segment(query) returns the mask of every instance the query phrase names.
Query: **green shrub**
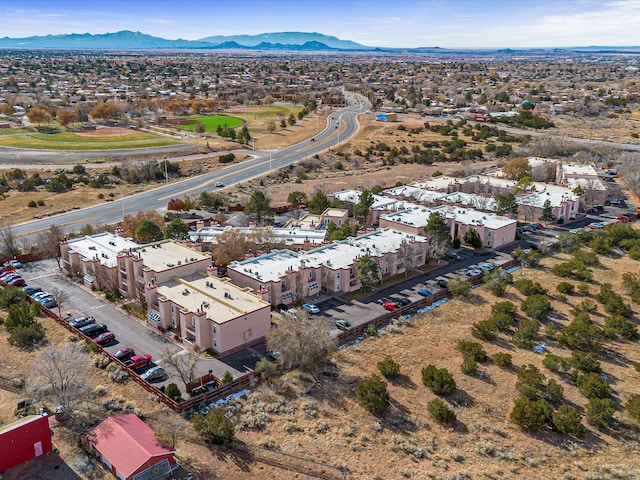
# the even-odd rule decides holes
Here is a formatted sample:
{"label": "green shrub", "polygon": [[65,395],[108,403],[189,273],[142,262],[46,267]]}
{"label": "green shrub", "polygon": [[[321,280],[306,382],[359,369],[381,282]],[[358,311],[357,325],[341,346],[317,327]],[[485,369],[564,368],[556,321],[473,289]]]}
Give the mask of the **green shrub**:
{"label": "green shrub", "polygon": [[496,352],[492,357],[493,363],[502,368],[512,368],[512,358],[511,354],[503,352]]}
{"label": "green shrub", "polygon": [[393,360],[391,356],[386,356],[383,360],[377,363],[377,366],[380,372],[385,378],[390,379],[398,377],[400,373],[400,365]]}
{"label": "green shrub", "polygon": [[382,413],[388,409],[390,405],[390,396],[387,389],[387,384],[377,375],[374,374],[365,381],[356,387],[356,394],[361,405],[369,412],[377,415]]}
{"label": "green shrub", "polygon": [[170,398],[175,401],[179,401],[181,398],[181,393],[178,386],[173,381],[166,386],[165,390],[165,394]]}
{"label": "green shrub", "polygon": [[547,293],[546,289],[539,283],[526,278],[522,278],[514,281],[514,287],[522,294],[526,296],[537,295],[546,295]]}
{"label": "green shrub", "polygon": [[601,373],[602,371],[601,365],[597,358],[593,353],[589,352],[573,351],[571,354],[571,365],[578,370],[585,373]]}
{"label": "green shrub", "polygon": [[518,329],[511,338],[511,342],[515,345],[520,348],[528,349],[532,348],[536,341],[540,323],[536,320],[523,319],[519,322]]}
{"label": "green shrub", "polygon": [[223,411],[217,408],[211,408],[206,415],[197,415],[193,418],[192,422],[194,429],[203,440],[210,443],[224,445],[231,445],[235,432],[235,428],[233,422],[227,417]]}
{"label": "green shrub", "polygon": [[28,207],[31,208],[36,208],[37,206],[37,205],[36,201],[32,200],[28,202]]}
{"label": "green shrub", "polygon": [[640,394],[632,394],[628,400],[625,405],[625,408],[634,419],[640,421]]}
{"label": "green shrub", "polygon": [[502,302],[497,302],[491,306],[491,312],[493,315],[498,314],[504,314],[510,317],[512,321],[515,319],[517,312],[517,308],[515,304],[509,301],[500,301]]}
{"label": "green shrub", "polygon": [[551,371],[555,373],[565,373],[569,371],[571,367],[571,363],[569,359],[556,355],[548,353],[543,360],[544,367]]}
{"label": "green shrub", "polygon": [[471,358],[475,361],[479,362],[483,362],[486,360],[487,356],[486,352],[481,344],[477,342],[467,341],[469,340],[460,339],[457,343],[457,350],[461,352],[464,358]]}
{"label": "green shrub", "polygon": [[585,433],[585,428],[581,422],[581,414],[574,408],[567,405],[561,405],[552,415],[552,425],[554,430],[560,433],[574,436],[577,438],[583,438]]}
{"label": "green shrub", "polygon": [[574,290],[574,286],[572,283],[566,282],[560,282],[556,287],[557,291],[562,294],[569,295],[573,294]]}
{"label": "green shrub", "polygon": [[462,364],[461,365],[461,369],[462,373],[468,375],[473,376],[477,373],[478,369],[477,362],[471,357],[465,357]]}
{"label": "green shrub", "polygon": [[574,318],[568,325],[561,329],[556,338],[563,345],[572,349],[595,352],[600,350],[601,346],[600,342],[601,334],[600,330],[591,320],[588,314],[582,312],[575,315]]}
{"label": "green shrub", "polygon": [[538,320],[544,320],[552,309],[551,304],[545,295],[537,294],[533,294],[521,302],[520,309],[529,316]]}
{"label": "green shrub", "polygon": [[521,397],[515,400],[513,409],[510,415],[510,420],[524,430],[533,433],[538,433],[550,419],[552,414],[552,409],[545,400],[541,399],[532,400],[526,397]]}
{"label": "green shrub", "polygon": [[456,389],[456,384],[453,377],[445,367],[440,369],[433,365],[428,365],[422,369],[422,376],[423,384],[431,389],[436,395],[448,395],[453,393]]}
{"label": "green shrub", "polygon": [[615,403],[609,398],[591,398],[586,407],[586,419],[589,424],[600,430],[602,430],[614,423]]}
{"label": "green shrub", "polygon": [[595,398],[608,398],[611,394],[611,386],[596,373],[588,373],[578,377],[576,382],[581,393],[586,397],[590,399]]}
{"label": "green shrub", "polygon": [[476,338],[483,341],[494,341],[497,337],[497,327],[493,319],[491,318],[473,324],[471,334]]}
{"label": "green shrub", "polygon": [[40,199],[37,201],[37,205],[40,206],[45,206],[45,201],[41,199]]}
{"label": "green shrub", "polygon": [[452,424],[456,422],[457,418],[455,412],[450,408],[449,408],[445,402],[438,398],[436,398],[427,403],[427,408],[430,414],[434,420],[440,423],[448,424]]}

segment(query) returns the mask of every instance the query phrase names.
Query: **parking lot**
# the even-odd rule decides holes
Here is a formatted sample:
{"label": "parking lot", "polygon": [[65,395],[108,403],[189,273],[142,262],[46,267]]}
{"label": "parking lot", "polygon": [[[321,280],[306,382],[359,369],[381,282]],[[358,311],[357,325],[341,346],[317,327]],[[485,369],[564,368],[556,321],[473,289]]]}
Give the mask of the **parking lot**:
{"label": "parking lot", "polygon": [[[141,321],[133,318],[101,297],[74,283],[69,282],[56,272],[57,265],[55,260],[50,259],[25,264],[20,273],[29,286],[37,286],[48,292],[59,290],[66,294],[66,299],[61,306],[62,317],[66,317],[66,312],[78,311],[84,316],[94,316],[96,323],[105,323],[108,330],[115,334],[116,340],[103,348],[113,354],[120,348],[133,347],[136,354],[152,354],[152,362],[147,366],[137,371],[141,373],[155,365],[162,366],[161,353],[167,348],[174,353],[184,352],[184,349],[148,327]],[[200,357],[196,367],[196,378],[210,372],[220,379],[227,370],[237,377],[246,372],[246,367],[252,368],[264,354],[255,349],[249,349],[222,360]],[[168,378],[153,384],[160,387],[174,381],[184,392],[184,385],[179,377],[171,367],[165,367]],[[56,307],[52,311],[59,312]]]}

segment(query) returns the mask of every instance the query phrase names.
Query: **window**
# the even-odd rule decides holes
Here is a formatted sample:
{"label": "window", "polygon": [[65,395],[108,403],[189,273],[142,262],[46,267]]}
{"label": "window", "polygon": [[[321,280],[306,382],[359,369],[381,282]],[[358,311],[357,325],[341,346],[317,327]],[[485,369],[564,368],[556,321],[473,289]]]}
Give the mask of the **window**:
{"label": "window", "polygon": [[214,337],[213,342],[213,346],[216,347],[217,347],[217,341]]}
{"label": "window", "polygon": [[488,237],[492,237],[493,236],[493,232],[492,231],[488,231],[487,234]]}
{"label": "window", "polygon": [[313,270],[309,270],[308,274],[308,278],[311,279],[313,278]]}
{"label": "window", "polygon": [[341,274],[341,273],[339,270],[336,274],[336,277],[339,281]]}
{"label": "window", "polygon": [[174,313],[175,309],[174,311],[174,306],[175,305],[171,304],[171,313]]}
{"label": "window", "polygon": [[214,326],[213,324],[212,329],[213,334],[216,334],[217,333],[217,329],[215,324]]}
{"label": "window", "polygon": [[487,240],[487,246],[490,247],[491,247],[491,240]]}
{"label": "window", "polygon": [[194,327],[196,326],[196,316],[194,316],[196,315],[192,316],[192,320],[191,324],[193,328]]}

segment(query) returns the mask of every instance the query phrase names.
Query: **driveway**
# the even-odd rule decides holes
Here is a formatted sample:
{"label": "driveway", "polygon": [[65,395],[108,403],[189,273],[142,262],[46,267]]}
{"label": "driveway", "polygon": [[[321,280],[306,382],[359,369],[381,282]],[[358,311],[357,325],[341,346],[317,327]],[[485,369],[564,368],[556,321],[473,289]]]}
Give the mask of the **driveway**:
{"label": "driveway", "polygon": [[[67,297],[61,308],[63,317],[67,311],[76,310],[86,316],[92,316],[96,319],[96,323],[103,323],[107,325],[108,329],[116,335],[117,343],[106,347],[106,351],[113,352],[124,347],[133,347],[137,354],[152,354],[153,364],[162,365],[161,352],[167,348],[174,352],[184,352],[185,350],[146,326],[142,321],[135,319],[125,313],[103,298],[74,283],[69,282],[62,276],[56,273],[57,265],[56,261],[51,259],[34,262],[27,263],[20,272],[29,285],[41,287],[45,291],[52,292],[57,289],[66,293]],[[220,379],[228,369],[235,376],[239,376],[246,371],[245,366],[253,368],[257,359],[252,363],[246,359],[237,363],[238,369],[234,368],[234,363],[220,360],[201,357],[196,366],[196,377],[204,375],[210,371]],[[184,391],[184,384],[171,367],[166,367],[169,378],[162,382],[154,383],[159,387],[173,381]],[[250,351],[247,358],[253,358]],[[58,308],[52,309],[57,312]]]}

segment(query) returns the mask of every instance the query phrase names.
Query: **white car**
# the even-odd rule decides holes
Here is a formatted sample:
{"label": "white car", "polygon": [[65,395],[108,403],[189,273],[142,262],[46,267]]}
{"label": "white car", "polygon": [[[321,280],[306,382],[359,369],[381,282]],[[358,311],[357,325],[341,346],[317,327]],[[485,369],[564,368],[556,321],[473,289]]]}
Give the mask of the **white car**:
{"label": "white car", "polygon": [[303,309],[307,312],[311,314],[316,314],[320,312],[320,309],[314,304],[304,304],[300,307]]}

